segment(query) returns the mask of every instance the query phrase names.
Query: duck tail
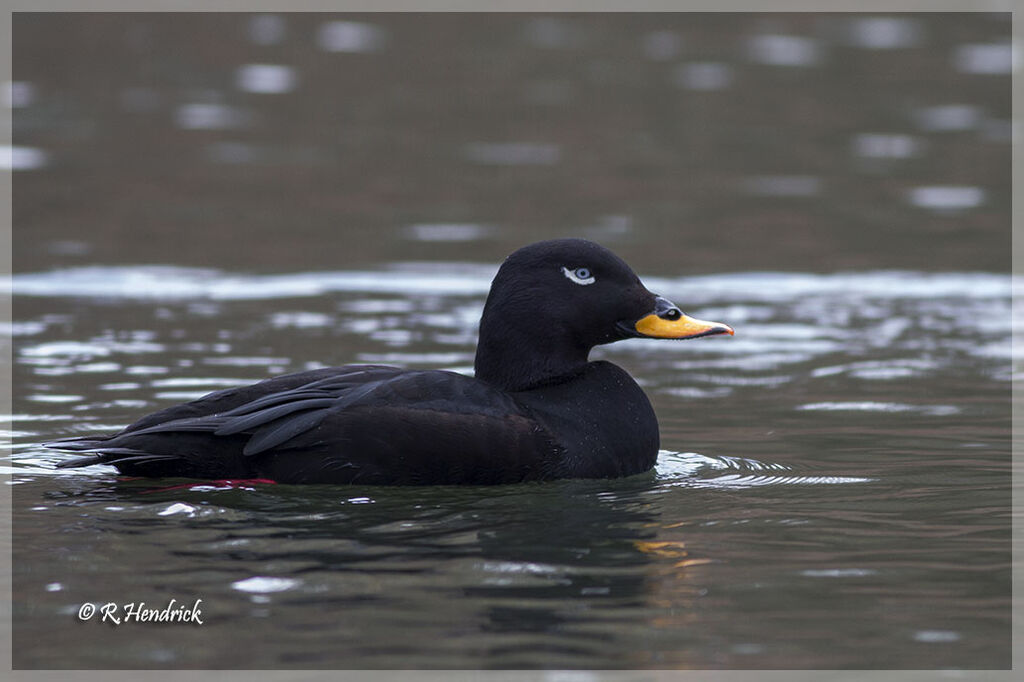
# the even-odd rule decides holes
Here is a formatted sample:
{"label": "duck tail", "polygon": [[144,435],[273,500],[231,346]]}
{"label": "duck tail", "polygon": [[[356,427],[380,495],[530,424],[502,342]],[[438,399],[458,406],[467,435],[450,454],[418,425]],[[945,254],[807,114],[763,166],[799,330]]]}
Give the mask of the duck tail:
{"label": "duck tail", "polygon": [[60,469],[69,468],[77,468],[95,465],[104,463],[104,457],[100,453],[95,455],[76,457],[59,462],[54,467]]}

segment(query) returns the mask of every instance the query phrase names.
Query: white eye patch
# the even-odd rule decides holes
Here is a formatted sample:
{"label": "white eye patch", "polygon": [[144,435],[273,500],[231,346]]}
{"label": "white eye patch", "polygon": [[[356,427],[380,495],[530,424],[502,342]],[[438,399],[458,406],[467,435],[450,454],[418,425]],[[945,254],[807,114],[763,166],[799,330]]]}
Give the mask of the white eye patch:
{"label": "white eye patch", "polygon": [[571,270],[565,267],[562,267],[563,274],[572,282],[579,285],[588,285],[595,282],[595,278],[589,269],[585,267],[581,267]]}

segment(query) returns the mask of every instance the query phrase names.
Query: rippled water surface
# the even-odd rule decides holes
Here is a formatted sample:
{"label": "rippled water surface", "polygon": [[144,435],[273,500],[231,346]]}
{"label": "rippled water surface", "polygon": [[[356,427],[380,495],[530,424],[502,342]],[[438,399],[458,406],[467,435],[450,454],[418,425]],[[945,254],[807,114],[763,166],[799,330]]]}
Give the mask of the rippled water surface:
{"label": "rippled water surface", "polygon": [[[15,23],[15,79],[4,92],[14,120],[14,293],[11,451],[4,461],[14,508],[14,660],[21,668],[925,668],[990,669],[1010,666],[1010,414],[1012,307],[1009,267],[1009,24],[1007,15],[680,15],[19,15]],[[115,430],[155,409],[283,372],[359,362],[470,372],[483,300],[501,258],[533,239],[573,235],[600,240],[630,262],[649,287],[698,317],[730,323],[737,335],[678,342],[631,339],[593,352],[631,371],[660,416],[662,450],[654,471],[637,477],[492,487],[386,488],[122,479],[110,467],[54,470],[66,455],[41,447],[49,439]],[[83,604],[167,604],[199,601],[203,625],[81,622]]]}
{"label": "rippled water surface", "polygon": [[[822,275],[767,273],[649,280],[655,290],[689,303],[690,313],[735,324],[737,337],[683,342],[629,341],[594,352],[628,368],[642,381],[661,418],[663,450],[654,473],[618,481],[577,481],[489,488],[389,489],[119,480],[111,469],[53,471],[62,455],[39,449],[39,440],[110,430],[158,407],[285,371],[360,360],[471,371],[475,325],[493,266],[453,264],[438,268],[412,264],[359,272],[256,276],[207,271],[118,267],[15,276],[13,287],[33,314],[18,320],[13,480],[18,510],[16,596],[20,657],[41,663],[50,654],[42,628],[75,628],[61,655],[86,666],[194,665],[213,660],[227,666],[462,667],[783,667],[795,660],[812,667],[942,667],[1006,662],[1009,582],[1008,505],[1009,279],[1000,275],[893,272]],[[121,626],[116,642],[107,627],[74,623],[79,605],[127,598],[154,604],[203,598],[204,626],[174,629]],[[231,630],[229,650],[210,637],[222,628]]]}

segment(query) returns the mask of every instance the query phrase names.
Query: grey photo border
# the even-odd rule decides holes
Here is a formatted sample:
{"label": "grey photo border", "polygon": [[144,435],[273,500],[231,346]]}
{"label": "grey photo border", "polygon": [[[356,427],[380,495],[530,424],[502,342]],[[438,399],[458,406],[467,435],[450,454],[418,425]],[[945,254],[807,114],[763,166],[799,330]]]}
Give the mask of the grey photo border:
{"label": "grey photo border", "polygon": [[[272,670],[261,671],[135,670],[12,670],[12,497],[8,474],[0,486],[0,577],[4,598],[0,600],[0,671],[7,680],[39,682],[68,679],[73,673],[76,680],[111,682],[145,680],[164,682],[191,681],[200,677],[230,682],[342,680],[433,682],[515,682],[535,680],[546,682],[726,682],[730,680],[768,682],[848,682],[960,680],[1008,681],[1014,679],[1012,670],[841,671],[755,670],[675,671],[644,670],[602,671],[546,671]],[[12,79],[12,25],[14,12],[148,11],[284,12],[399,11],[593,12],[616,11],[641,12],[846,12],[869,13],[921,12],[1012,12],[1018,3],[1012,0],[799,0],[593,0],[294,0],[286,2],[268,0],[132,1],[114,0],[6,0],[0,19],[0,74],[5,82]],[[1020,106],[1023,93],[1017,73],[1012,80],[1013,127],[1012,150],[1012,273],[1019,278],[1024,262],[1024,241],[1017,237],[1024,211],[1019,202],[1022,175]],[[1020,439],[1024,418],[1019,402],[1024,395],[1016,380],[1012,388],[1013,463],[1012,534],[1014,583],[1021,578],[1019,558],[1021,543]],[[8,171],[0,184],[4,211],[0,239],[2,245],[0,301],[4,322],[12,322],[11,277],[13,262],[12,231],[13,173]],[[0,369],[0,414],[6,415],[0,427],[11,430],[13,345],[8,336]],[[1019,659],[1022,621],[1018,595],[1013,596],[1012,640],[1013,668]],[[1016,59],[1024,47],[1020,22],[1012,21],[1012,37]],[[7,111],[2,124],[3,145],[12,144],[11,114]],[[1013,368],[1021,368],[1020,344],[1015,332]],[[1015,281],[1013,294],[1015,311],[1019,294]]]}

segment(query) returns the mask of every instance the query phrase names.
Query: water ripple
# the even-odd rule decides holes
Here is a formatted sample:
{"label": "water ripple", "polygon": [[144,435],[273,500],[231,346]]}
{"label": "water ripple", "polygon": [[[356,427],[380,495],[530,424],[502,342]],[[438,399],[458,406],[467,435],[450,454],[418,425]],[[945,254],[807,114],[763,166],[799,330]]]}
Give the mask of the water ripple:
{"label": "water ripple", "polygon": [[698,453],[680,453],[661,450],[655,470],[659,482],[670,487],[719,488],[746,488],[779,485],[832,485],[871,482],[872,478],[828,475],[795,475],[785,464],[728,456],[709,456]]}
{"label": "water ripple", "polygon": [[[174,300],[204,298],[227,300],[261,300],[288,297],[306,297],[341,291],[405,293],[485,294],[496,269],[493,265],[460,263],[400,264],[388,270],[321,272],[263,275],[238,275],[210,269],[163,266],[102,266],[59,269],[46,272],[14,274],[9,284],[14,295],[61,297],[103,297]],[[768,272],[736,273],[674,278],[646,277],[645,281],[653,291],[690,301],[745,302],[791,302],[811,296],[841,296],[849,300],[862,297],[884,300],[915,298],[959,298],[976,299],[1009,298],[1012,286],[1021,286],[1021,278],[988,273],[928,273],[904,271],[876,271],[826,274]]]}
{"label": "water ripple", "polygon": [[950,405],[915,405],[902,403],[867,401],[851,401],[849,402],[829,402],[811,403],[798,406],[797,410],[828,411],[881,412],[892,413],[909,412],[933,416],[947,416],[959,413],[961,408]]}

